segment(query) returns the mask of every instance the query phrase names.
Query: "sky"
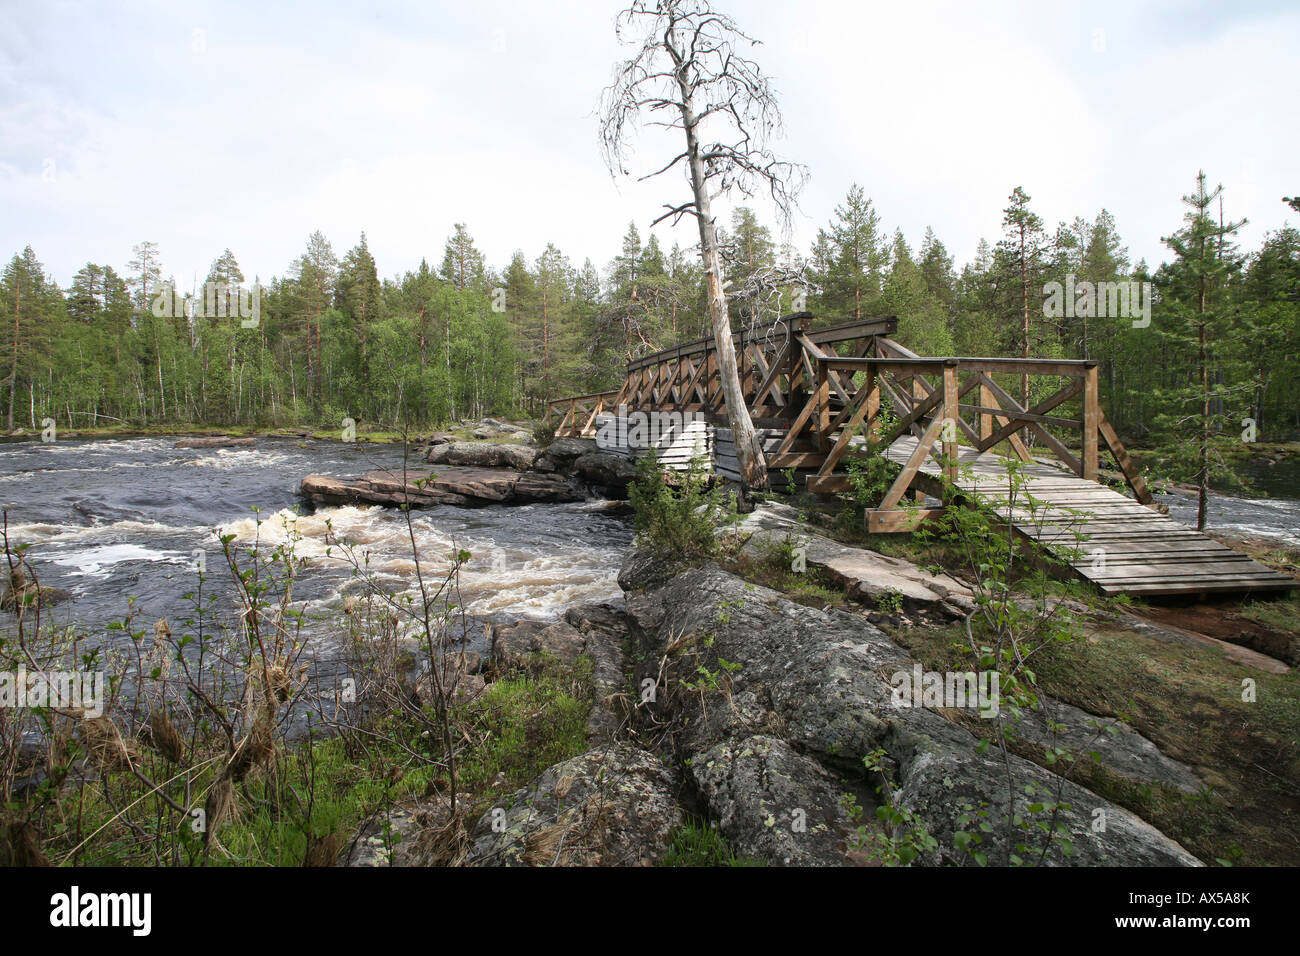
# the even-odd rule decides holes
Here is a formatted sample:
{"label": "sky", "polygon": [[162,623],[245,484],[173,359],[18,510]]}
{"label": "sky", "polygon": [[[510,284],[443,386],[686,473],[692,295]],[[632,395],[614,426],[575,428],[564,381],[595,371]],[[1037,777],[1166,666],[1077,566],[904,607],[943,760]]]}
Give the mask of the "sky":
{"label": "sky", "polygon": [[[327,235],[340,259],[364,231],[383,278],[439,261],[454,223],[463,221],[492,266],[503,268],[518,248],[532,261],[552,242],[578,266],[588,257],[601,269],[617,254],[630,222],[645,236],[665,203],[690,198],[683,178],[634,179],[671,158],[670,143],[646,133],[628,165],[634,177],[611,177],[598,150],[598,101],[618,62],[632,53],[614,34],[617,2],[329,3],[28,3],[0,0],[0,254],[7,258],[28,244],[62,286],[89,260],[124,269],[141,239],[159,243],[164,273],[185,288],[230,247],[249,279],[285,275],[315,229]],[[1292,216],[1280,197],[1300,194],[1300,126],[1296,122],[1300,3],[901,3],[717,0],[761,45],[752,54],[776,85],[786,123],[778,154],[808,167],[810,178],[787,238],[804,254],[853,183],[863,187],[890,233],[898,227],[915,249],[930,226],[961,264],[973,257],[981,237],[995,243],[1012,187],[1023,186],[1048,228],[1108,208],[1132,257],[1156,264],[1169,256],[1160,239],[1179,227],[1198,169],[1223,186],[1226,217],[1250,220],[1238,236],[1245,251]],[[654,229],[665,247],[699,238],[690,220]],[[770,208],[753,204],[775,226]]]}

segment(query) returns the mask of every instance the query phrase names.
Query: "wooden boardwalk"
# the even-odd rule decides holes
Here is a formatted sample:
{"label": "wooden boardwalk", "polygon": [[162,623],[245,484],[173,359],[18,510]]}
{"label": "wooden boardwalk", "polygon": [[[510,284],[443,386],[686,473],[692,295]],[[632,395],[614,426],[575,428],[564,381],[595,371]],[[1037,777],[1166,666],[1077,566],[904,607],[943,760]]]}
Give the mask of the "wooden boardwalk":
{"label": "wooden boardwalk", "polygon": [[[1143,596],[1291,590],[1300,585],[1294,578],[1278,573],[1192,529],[1104,485],[1074,476],[1060,468],[1034,461],[1021,466],[1027,480],[1020,492],[1040,501],[1033,510],[1018,501],[1011,513],[1016,531],[1064,555],[1076,572],[1108,595],[1123,593]],[[1008,485],[1004,458],[959,445],[960,470],[957,485],[963,492],[977,493],[1006,508]],[[933,456],[926,457],[912,486],[938,495],[942,469]],[[910,434],[894,441],[884,453],[893,462],[905,465],[917,448],[918,438]],[[1082,551],[1082,555],[1069,560],[1071,550]],[[1078,542],[1076,529],[1087,536]]]}

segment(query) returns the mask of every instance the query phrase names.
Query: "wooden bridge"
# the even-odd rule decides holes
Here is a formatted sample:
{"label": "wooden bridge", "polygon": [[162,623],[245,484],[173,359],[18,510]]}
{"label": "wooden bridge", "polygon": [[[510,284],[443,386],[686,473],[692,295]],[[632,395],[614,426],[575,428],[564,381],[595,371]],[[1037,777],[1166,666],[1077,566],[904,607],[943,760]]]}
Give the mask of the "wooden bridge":
{"label": "wooden bridge", "polygon": [[[892,339],[898,324],[892,316],[813,329],[809,312],[734,333],[740,382],[775,485],[792,472],[814,493],[827,494],[850,490],[849,460],[875,449],[902,468],[866,521],[872,532],[906,531],[977,494],[994,505],[1009,506],[1006,461],[992,450],[998,447],[1021,461],[1025,486],[1009,505],[1018,532],[1056,550],[1075,548],[1069,564],[1107,593],[1174,594],[1291,589],[1299,584],[1156,512],[1150,493],[1099,403],[1097,363],[1081,360],[920,357]],[[547,420],[556,424],[556,435],[592,435],[603,417],[636,411],[693,414],[716,426],[712,468],[730,481],[740,478],[711,336],[631,361],[620,390],[548,402]],[[1100,482],[1103,449],[1115,462],[1114,482],[1131,490],[1132,498]],[[1051,451],[1056,461],[1035,458],[1029,447],[1036,443]],[[1042,504],[1027,510],[1026,491]],[[1075,532],[1079,527],[1089,538],[1079,546]],[[1061,435],[1078,435],[1073,449]],[[939,505],[926,507],[927,495]],[[1012,397],[1029,393],[1029,402]]]}

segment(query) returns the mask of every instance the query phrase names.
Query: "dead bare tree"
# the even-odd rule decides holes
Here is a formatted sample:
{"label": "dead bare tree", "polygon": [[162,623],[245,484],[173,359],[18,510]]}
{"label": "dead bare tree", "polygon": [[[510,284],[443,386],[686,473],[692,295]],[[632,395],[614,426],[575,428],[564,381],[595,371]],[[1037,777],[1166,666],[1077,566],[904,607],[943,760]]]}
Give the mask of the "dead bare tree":
{"label": "dead bare tree", "polygon": [[719,376],[743,478],[749,488],[766,488],[767,468],[739,380],[712,201],[735,190],[747,197],[766,189],[786,225],[808,175],[804,166],[777,159],[767,144],[781,129],[781,117],[774,89],[757,64],[739,51],[758,45],[730,18],[714,10],[708,0],[635,0],[618,17],[615,28],[621,40],[641,45],[634,57],[618,65],[614,83],[604,91],[601,107],[601,142],[605,161],[612,174],[630,175],[625,165],[631,138],[645,114],[647,125],[684,132],[686,148],[663,166],[640,177],[642,181],[682,166],[694,198],[677,206],[666,202],[665,211],[652,225],[670,218],[676,223],[684,215],[695,215],[700,232],[700,251],[706,279],[709,317],[715,341]]}
{"label": "dead bare tree", "polygon": [[810,274],[806,263],[797,262],[764,266],[747,274],[742,282],[729,288],[729,297],[739,308],[741,316],[750,328],[767,323],[783,315],[803,310],[793,304],[810,292],[820,292],[821,288]]}

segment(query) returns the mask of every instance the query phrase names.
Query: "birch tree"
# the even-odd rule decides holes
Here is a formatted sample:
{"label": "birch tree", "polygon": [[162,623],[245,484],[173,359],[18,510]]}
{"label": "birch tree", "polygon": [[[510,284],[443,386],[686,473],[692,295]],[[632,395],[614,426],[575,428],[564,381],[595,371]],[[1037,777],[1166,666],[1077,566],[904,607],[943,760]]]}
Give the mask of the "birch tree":
{"label": "birch tree", "polygon": [[803,166],[778,159],[767,144],[782,130],[776,93],[756,62],[744,54],[758,43],[706,0],[634,0],[617,18],[616,29],[620,39],[638,47],[634,56],[618,65],[614,82],[602,94],[600,142],[607,166],[613,175],[626,175],[632,138],[641,124],[682,133],[684,147],[666,163],[639,177],[642,181],[680,168],[690,187],[689,201],[663,204],[666,211],[651,224],[693,215],[698,224],[710,322],[715,342],[719,376],[745,485],[761,489],[767,484],[767,467],[739,379],[712,201],[737,191],[746,198],[765,191],[786,224],[808,174]]}

